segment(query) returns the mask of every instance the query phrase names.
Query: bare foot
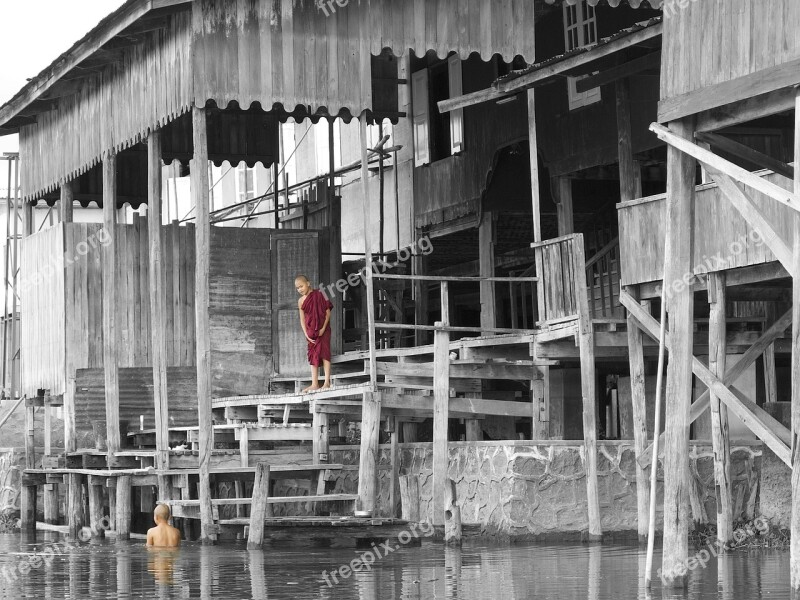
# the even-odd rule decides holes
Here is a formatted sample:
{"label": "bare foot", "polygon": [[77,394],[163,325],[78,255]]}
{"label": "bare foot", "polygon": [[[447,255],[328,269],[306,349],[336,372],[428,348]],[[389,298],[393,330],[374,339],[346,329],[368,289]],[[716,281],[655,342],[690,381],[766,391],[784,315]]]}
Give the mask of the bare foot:
{"label": "bare foot", "polygon": [[331,384],[329,382],[325,382],[320,389],[326,390],[331,388]]}
{"label": "bare foot", "polygon": [[313,384],[301,390],[304,393],[306,393],[314,391],[321,389],[320,388],[319,384]]}

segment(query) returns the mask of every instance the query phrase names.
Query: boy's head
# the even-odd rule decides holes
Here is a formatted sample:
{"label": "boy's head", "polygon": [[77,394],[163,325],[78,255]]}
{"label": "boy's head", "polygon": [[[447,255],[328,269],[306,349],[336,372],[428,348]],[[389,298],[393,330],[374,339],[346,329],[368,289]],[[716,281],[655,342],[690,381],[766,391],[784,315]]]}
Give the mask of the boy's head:
{"label": "boy's head", "polygon": [[171,516],[171,512],[169,506],[165,504],[160,504],[155,508],[154,515],[154,520],[156,524],[164,523],[168,523]]}
{"label": "boy's head", "polygon": [[297,292],[301,295],[305,295],[309,293],[312,289],[311,283],[305,275],[298,275],[295,279],[295,285]]}

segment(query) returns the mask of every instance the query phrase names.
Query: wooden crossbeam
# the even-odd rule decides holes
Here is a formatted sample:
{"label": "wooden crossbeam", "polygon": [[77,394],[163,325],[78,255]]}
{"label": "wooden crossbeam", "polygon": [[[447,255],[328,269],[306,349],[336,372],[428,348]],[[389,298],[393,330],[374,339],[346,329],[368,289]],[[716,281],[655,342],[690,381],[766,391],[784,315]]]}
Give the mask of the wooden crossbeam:
{"label": "wooden crossbeam", "polygon": [[[753,402],[746,398],[737,390],[727,387],[724,382],[714,375],[700,360],[692,356],[692,371],[727,407],[734,414],[786,464],[791,466],[790,431]],[[622,291],[620,295],[620,299],[644,332],[654,338],[659,337],[659,326],[656,320],[634,301],[626,292]],[[664,341],[669,349],[669,336]]]}
{"label": "wooden crossbeam", "polygon": [[712,152],[676,135],[669,129],[657,123],[652,123],[650,129],[657,137],[671,146],[694,158],[707,167],[715,169],[785,205],[794,210],[800,212],[800,197],[794,193],[785,189],[718,156]]}
{"label": "wooden crossbeam", "polygon": [[694,137],[699,141],[710,144],[710,145],[761,167],[762,168],[771,170],[788,178],[793,178],[793,168],[784,162],[722,135],[713,133],[697,132]]}
{"label": "wooden crossbeam", "polygon": [[789,273],[793,273],[794,269],[793,265],[792,250],[780,234],[764,216],[762,212],[749,196],[737,185],[733,178],[712,167],[707,167],[707,171],[723,193],[747,222],[757,231],[763,241],[770,249],[779,261]]}
{"label": "wooden crossbeam", "polygon": [[599,86],[614,82],[651,69],[659,69],[661,62],[661,51],[656,51],[607,69],[579,80],[576,83],[577,92],[582,93]]}

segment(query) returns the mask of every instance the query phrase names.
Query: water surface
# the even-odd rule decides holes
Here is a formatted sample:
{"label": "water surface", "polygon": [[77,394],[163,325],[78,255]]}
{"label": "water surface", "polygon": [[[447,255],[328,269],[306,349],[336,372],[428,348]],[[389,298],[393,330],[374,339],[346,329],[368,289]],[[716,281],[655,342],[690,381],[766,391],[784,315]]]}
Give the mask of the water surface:
{"label": "water surface", "polygon": [[[494,545],[486,543],[469,543],[459,550],[426,541],[420,546],[405,546],[387,554],[384,547],[370,569],[338,576],[335,584],[331,572],[364,554],[365,549],[275,543],[259,551],[248,551],[241,543],[208,547],[190,543],[175,551],[148,551],[141,542],[94,541],[70,545],[54,534],[40,532],[34,535],[0,535],[0,599],[93,600],[117,598],[169,598],[306,599],[353,598],[361,600],[384,599],[463,599],[642,600],[647,598],[692,600],[707,599],[736,600],[789,599],[789,551],[738,552],[710,560],[707,566],[693,569],[686,592],[663,592],[657,579],[649,596],[643,588],[645,554],[637,545]],[[660,564],[659,551],[654,562]]]}

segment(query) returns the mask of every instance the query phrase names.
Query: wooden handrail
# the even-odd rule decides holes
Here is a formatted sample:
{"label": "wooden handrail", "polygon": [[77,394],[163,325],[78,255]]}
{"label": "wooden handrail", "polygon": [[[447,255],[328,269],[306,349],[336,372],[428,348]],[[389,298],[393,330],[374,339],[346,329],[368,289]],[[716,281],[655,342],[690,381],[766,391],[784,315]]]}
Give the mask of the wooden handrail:
{"label": "wooden handrail", "polygon": [[5,415],[0,423],[0,430],[10,418],[19,405],[25,400],[25,396],[21,396],[12,407],[9,412]]}
{"label": "wooden handrail", "polygon": [[484,281],[497,282],[535,282],[539,281],[539,277],[476,277],[454,276],[437,276],[415,275],[377,274],[373,274],[375,279],[399,280],[442,282],[480,282]]}
{"label": "wooden handrail", "polygon": [[612,251],[615,247],[619,247],[620,241],[618,235],[597,252],[589,259],[586,262],[586,266],[587,270],[604,257]]}

